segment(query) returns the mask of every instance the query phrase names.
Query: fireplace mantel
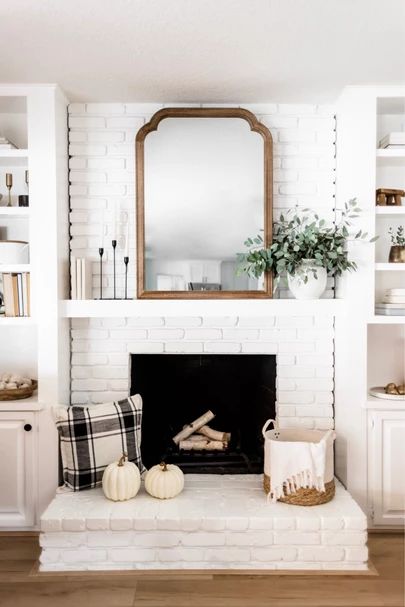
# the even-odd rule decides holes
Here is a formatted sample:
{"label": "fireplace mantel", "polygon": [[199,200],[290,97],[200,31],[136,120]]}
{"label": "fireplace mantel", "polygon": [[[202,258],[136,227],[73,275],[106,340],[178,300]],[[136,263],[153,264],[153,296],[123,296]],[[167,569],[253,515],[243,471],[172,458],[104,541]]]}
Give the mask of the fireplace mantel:
{"label": "fireplace mantel", "polygon": [[341,299],[298,300],[294,299],[233,300],[135,300],[64,300],[60,302],[60,317],[75,318],[101,318],[171,316],[208,316],[212,315],[227,316],[254,316],[258,317],[271,316],[288,316],[322,315],[337,316],[345,315],[347,308],[346,301]]}

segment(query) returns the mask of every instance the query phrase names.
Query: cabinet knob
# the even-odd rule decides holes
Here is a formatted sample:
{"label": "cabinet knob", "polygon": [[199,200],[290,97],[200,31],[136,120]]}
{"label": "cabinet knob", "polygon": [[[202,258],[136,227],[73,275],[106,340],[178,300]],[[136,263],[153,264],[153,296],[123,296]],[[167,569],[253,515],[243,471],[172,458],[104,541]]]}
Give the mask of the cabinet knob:
{"label": "cabinet knob", "polygon": [[30,424],[25,424],[24,426],[24,430],[27,432],[31,431],[32,429],[32,425]]}

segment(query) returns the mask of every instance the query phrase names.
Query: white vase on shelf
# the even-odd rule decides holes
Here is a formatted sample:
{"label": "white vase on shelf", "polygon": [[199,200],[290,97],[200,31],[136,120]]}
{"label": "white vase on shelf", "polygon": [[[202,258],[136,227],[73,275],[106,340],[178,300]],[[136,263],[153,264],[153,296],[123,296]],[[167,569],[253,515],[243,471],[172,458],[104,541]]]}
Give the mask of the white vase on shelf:
{"label": "white vase on shelf", "polygon": [[327,273],[326,269],[315,264],[315,260],[307,259],[308,260],[303,260],[297,272],[293,275],[288,274],[288,287],[296,299],[304,300],[319,299],[325,291],[327,283]]}

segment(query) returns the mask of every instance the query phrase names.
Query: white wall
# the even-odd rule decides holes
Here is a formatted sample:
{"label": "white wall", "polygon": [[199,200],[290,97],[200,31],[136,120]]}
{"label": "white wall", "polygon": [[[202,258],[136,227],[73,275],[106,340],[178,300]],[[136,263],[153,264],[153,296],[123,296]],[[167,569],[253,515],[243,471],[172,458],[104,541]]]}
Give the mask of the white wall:
{"label": "white wall", "polygon": [[[168,353],[181,352],[262,353],[277,354],[278,375],[277,384],[278,413],[283,426],[300,424],[306,427],[329,428],[333,426],[334,346],[334,323],[332,317],[274,317],[254,318],[223,317],[217,318],[195,316],[174,318],[72,319],[72,403],[103,402],[125,396],[128,390],[128,361],[130,352]],[[130,221],[130,293],[135,293],[135,172],[134,141],[137,130],[162,106],[145,104],[72,104],[69,109],[70,142],[71,252],[94,260],[93,279],[93,296],[98,296],[99,281],[97,256],[101,235],[100,225],[104,215],[109,224],[106,228],[105,243],[112,239],[112,219],[116,205],[120,206],[121,233],[124,237],[127,215]],[[335,165],[335,126],[333,108],[309,105],[246,104],[271,130],[274,141],[274,213],[277,218],[281,212],[297,204],[313,208],[329,219],[334,219]],[[105,256],[104,283],[106,298],[112,294],[111,248],[107,248]],[[122,287],[123,264],[119,264],[118,290]],[[117,249],[117,261],[122,259],[122,248]]]}

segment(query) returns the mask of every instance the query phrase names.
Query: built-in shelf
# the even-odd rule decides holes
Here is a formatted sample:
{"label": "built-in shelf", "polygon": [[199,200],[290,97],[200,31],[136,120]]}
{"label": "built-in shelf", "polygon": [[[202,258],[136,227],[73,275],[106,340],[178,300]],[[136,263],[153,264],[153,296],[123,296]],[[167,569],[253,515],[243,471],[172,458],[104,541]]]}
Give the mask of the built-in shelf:
{"label": "built-in shelf", "polygon": [[405,263],[383,263],[379,262],[375,264],[375,270],[378,271],[393,271],[391,272],[398,271],[405,271]]}
{"label": "built-in shelf", "polygon": [[404,324],[405,322],[405,315],[397,316],[379,315],[377,314],[373,316],[368,320],[368,324]]}
{"label": "built-in shelf", "polygon": [[366,402],[362,406],[362,408],[369,409],[373,409],[382,410],[380,409],[389,410],[405,410],[405,400],[400,400],[382,399],[374,397],[368,395]]}
{"label": "built-in shelf", "polygon": [[30,212],[30,211],[29,207],[0,207],[0,217],[3,216],[24,217],[28,217]]}
{"label": "built-in shelf", "polygon": [[401,165],[405,164],[405,148],[401,148],[397,149],[377,149],[376,152],[377,166],[382,165]]}
{"label": "built-in shelf", "polygon": [[0,327],[5,326],[26,326],[34,324],[34,319],[31,317],[8,317],[1,315],[0,316]]}
{"label": "built-in shelf", "polygon": [[0,166],[24,166],[28,164],[28,149],[0,149]]}
{"label": "built-in shelf", "polygon": [[405,215],[405,206],[376,206],[376,215]]}
{"label": "built-in shelf", "polygon": [[315,316],[319,314],[335,316],[346,314],[346,302],[340,299],[299,300],[291,299],[259,299],[255,300],[247,299],[213,300],[156,300],[64,300],[60,302],[60,316],[65,317],[126,317],[177,316],[258,316],[289,315],[298,316],[311,315]]}
{"label": "built-in shelf", "polygon": [[10,272],[15,273],[30,272],[30,264],[0,264],[0,273]]}
{"label": "built-in shelf", "polygon": [[0,401],[0,411],[14,411],[19,412],[38,411],[42,409],[42,405],[38,402],[38,398],[37,394],[32,395],[34,396],[24,399],[5,401]]}

